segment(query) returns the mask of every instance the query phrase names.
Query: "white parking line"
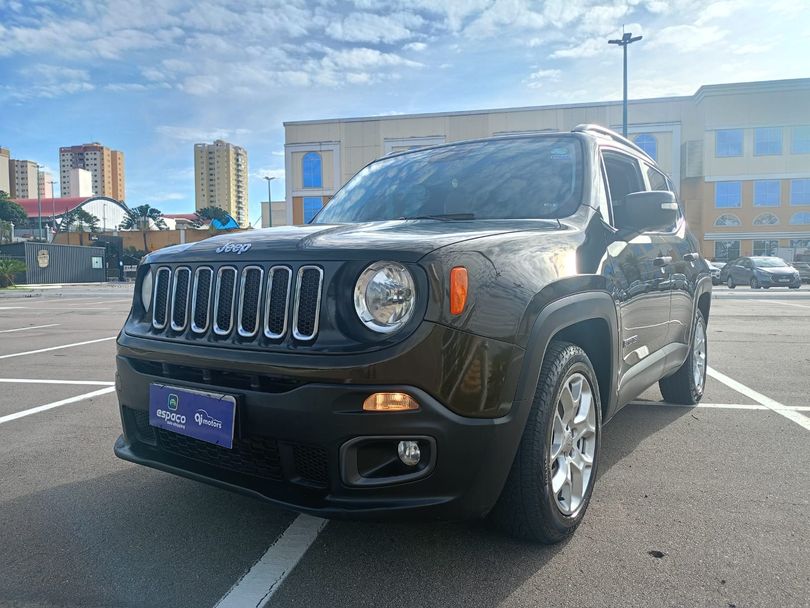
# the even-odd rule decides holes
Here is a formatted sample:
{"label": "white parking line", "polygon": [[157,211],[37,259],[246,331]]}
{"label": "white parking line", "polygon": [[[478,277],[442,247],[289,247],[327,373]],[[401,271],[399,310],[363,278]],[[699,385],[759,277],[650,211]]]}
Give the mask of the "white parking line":
{"label": "white parking line", "polygon": [[26,416],[76,402],[110,393],[115,391],[115,387],[106,387],[101,389],[84,394],[62,400],[39,406],[12,414],[0,417],[0,424],[15,420]]}
{"label": "white parking line", "polygon": [[27,327],[12,329],[4,330],[0,330],[0,333],[9,333],[30,330],[35,329],[39,329],[57,326],[60,324],[47,324],[45,325],[31,326]]}
{"label": "white parking line", "polygon": [[807,305],[781,301],[776,300],[772,300],[773,303],[803,308],[808,309],[810,309],[810,306]]}
{"label": "white parking line", "polygon": [[242,608],[249,607],[262,608],[266,606],[280,585],[306,552],[326,524],[326,520],[302,514],[298,516],[265,553],[217,604],[215,608]]}
{"label": "white parking line", "polygon": [[3,359],[22,356],[63,349],[106,341],[113,340],[117,337],[115,336],[68,344],[29,351],[4,355],[0,355],[0,359]]}
{"label": "white parking line", "polygon": [[94,307],[90,308],[73,306],[74,307],[29,307],[12,306],[8,307],[0,307],[0,310],[18,310],[23,309],[29,311],[92,311],[111,310],[105,307],[103,308]]}
{"label": "white parking line", "polygon": [[[672,407],[694,409],[694,408],[721,409],[759,410],[770,410],[775,408],[771,408],[758,404],[737,404],[715,403],[700,403],[696,405],[690,405],[676,404],[664,402],[651,402],[637,401],[631,403],[631,405],[644,406],[653,406]],[[810,406],[784,406],[775,409],[790,411],[802,412],[806,411],[810,412]]]}
{"label": "white parking line", "polygon": [[70,385],[104,386],[114,386],[114,382],[104,381],[63,380],[49,379],[31,379],[9,378],[0,378],[0,383],[12,383],[35,384],[47,384]]}
{"label": "white parking line", "polygon": [[810,432],[810,418],[794,410],[789,409],[784,405],[746,386],[718,371],[708,366],[707,371],[708,375],[725,384],[730,388],[746,396],[773,411],[800,425]]}

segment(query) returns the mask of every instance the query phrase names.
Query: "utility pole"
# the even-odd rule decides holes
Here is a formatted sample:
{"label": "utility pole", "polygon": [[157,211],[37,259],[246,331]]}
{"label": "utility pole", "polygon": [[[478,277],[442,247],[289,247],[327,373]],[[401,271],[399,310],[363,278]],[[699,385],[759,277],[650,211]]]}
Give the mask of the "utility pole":
{"label": "utility pole", "polygon": [[633,37],[631,33],[624,33],[621,39],[608,40],[608,44],[615,44],[623,48],[623,114],[622,133],[625,138],[627,137],[627,127],[628,121],[627,117],[628,95],[627,57],[627,49],[628,45],[641,40],[642,36]]}
{"label": "utility pole", "polygon": [[277,178],[273,177],[269,177],[265,176],[264,178],[267,182],[268,190],[268,227],[272,227],[272,203],[271,186],[271,182]]}
{"label": "utility pole", "polygon": [[38,238],[42,240],[42,198],[42,194],[40,186],[40,177],[42,165],[36,164],[36,171],[37,175],[36,180],[37,195],[38,205],[38,223],[39,233]]}

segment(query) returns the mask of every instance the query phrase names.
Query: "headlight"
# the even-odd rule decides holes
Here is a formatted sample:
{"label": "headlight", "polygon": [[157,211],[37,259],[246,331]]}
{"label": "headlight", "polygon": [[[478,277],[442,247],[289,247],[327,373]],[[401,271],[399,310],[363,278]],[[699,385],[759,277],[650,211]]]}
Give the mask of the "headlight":
{"label": "headlight", "polygon": [[354,292],[354,302],[356,313],[365,326],[374,331],[381,333],[391,333],[402,327],[410,318],[414,312],[416,294],[412,274],[402,265],[395,262],[377,262],[364,269],[357,281]]}
{"label": "headlight", "polygon": [[142,280],[141,285],[141,300],[144,310],[148,312],[150,308],[152,296],[153,279],[151,269],[147,267],[147,271]]}

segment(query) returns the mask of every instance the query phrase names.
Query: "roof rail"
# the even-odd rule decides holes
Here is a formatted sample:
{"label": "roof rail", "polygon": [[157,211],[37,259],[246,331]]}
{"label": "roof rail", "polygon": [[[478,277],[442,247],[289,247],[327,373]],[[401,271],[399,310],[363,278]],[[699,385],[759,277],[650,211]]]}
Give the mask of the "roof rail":
{"label": "roof rail", "polygon": [[652,161],[655,162],[649,154],[633,142],[610,129],[596,124],[580,124],[573,128],[571,132],[590,132],[599,134],[610,138],[617,142],[624,144],[647,157]]}

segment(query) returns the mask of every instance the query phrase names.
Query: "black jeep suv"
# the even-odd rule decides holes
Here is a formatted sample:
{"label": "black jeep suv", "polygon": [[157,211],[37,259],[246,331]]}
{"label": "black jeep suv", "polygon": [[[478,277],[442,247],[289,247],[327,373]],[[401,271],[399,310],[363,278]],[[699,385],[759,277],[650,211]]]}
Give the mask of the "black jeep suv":
{"label": "black jeep suv", "polygon": [[435,517],[490,517],[511,534],[556,543],[576,528],[588,506],[596,476],[602,427],[623,406],[657,381],[667,401],[692,405],[702,398],[707,363],[706,323],[709,316],[711,277],[694,236],[687,229],[670,180],[641,149],[607,129],[585,125],[570,132],[512,136],[461,142],[387,156],[366,166],[337,193],[311,224],[232,234],[148,254],[139,268],[132,311],[118,339],[117,388],[124,431],[114,448],[122,459],[256,496],[296,510],[328,517],[376,517],[404,513]]}

